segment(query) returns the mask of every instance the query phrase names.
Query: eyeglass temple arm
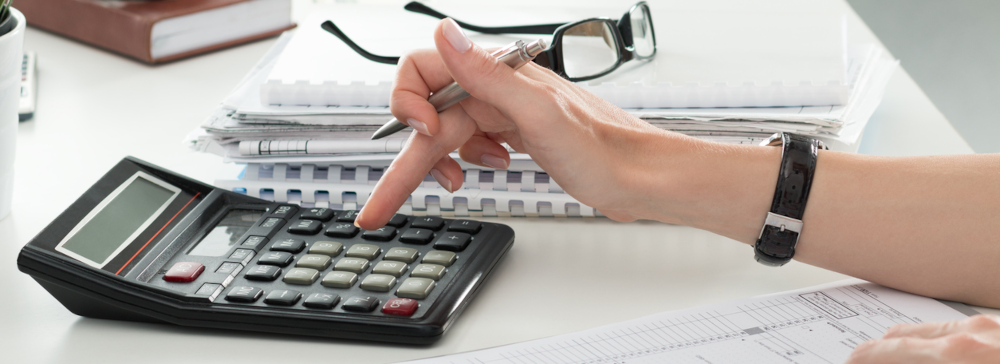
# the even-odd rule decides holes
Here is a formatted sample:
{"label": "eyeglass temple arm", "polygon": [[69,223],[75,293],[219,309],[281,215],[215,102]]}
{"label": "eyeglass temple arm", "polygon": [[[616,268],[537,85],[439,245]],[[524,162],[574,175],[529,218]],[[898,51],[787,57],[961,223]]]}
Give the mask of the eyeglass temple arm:
{"label": "eyeglass temple arm", "polygon": [[391,57],[376,55],[369,52],[359,46],[354,42],[335,25],[331,21],[327,20],[320,25],[325,30],[334,35],[348,45],[352,49],[360,55],[371,61],[387,64],[397,65],[400,58],[398,57]]}
{"label": "eyeglass temple arm", "polygon": [[[505,34],[509,33],[520,34],[551,34],[558,28],[566,23],[559,23],[500,27],[483,27],[474,25],[452,18],[457,24],[463,28],[482,33],[489,34]],[[440,19],[448,18],[448,16],[429,7],[417,1],[412,1],[404,6],[404,9],[409,11],[427,15]]]}

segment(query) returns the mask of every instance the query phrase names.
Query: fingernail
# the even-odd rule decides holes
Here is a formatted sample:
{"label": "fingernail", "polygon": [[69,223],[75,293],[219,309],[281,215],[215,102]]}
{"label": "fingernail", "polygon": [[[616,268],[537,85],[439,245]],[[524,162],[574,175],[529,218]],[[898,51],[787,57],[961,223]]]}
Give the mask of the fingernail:
{"label": "fingernail", "polygon": [[498,169],[507,169],[508,165],[506,160],[500,157],[489,154],[485,154],[481,156],[481,162],[486,165],[493,168]]}
{"label": "fingernail", "polygon": [[426,124],[412,118],[408,118],[407,121],[408,125],[410,126],[422,134],[429,136],[433,136],[428,130]]}
{"label": "fingernail", "polygon": [[456,51],[460,53],[464,53],[470,49],[472,45],[470,40],[455,21],[450,18],[446,18],[442,31],[444,36]]}
{"label": "fingernail", "polygon": [[359,211],[358,214],[355,218],[354,223],[353,223],[355,227],[361,228],[361,227],[358,222],[362,220],[362,214],[364,210],[362,207],[362,210]]}
{"label": "fingernail", "polygon": [[436,181],[450,193],[453,192],[452,188],[452,184],[450,180],[446,178],[443,173],[436,169],[431,169],[430,173]]}

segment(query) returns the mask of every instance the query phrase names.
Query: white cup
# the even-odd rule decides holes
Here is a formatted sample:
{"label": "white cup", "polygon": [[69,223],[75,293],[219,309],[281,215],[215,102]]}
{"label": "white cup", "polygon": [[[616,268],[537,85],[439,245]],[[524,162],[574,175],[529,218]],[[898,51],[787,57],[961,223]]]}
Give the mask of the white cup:
{"label": "white cup", "polygon": [[16,151],[16,142],[18,130],[18,114],[21,86],[21,68],[23,53],[23,43],[26,21],[23,15],[18,10],[11,8],[11,15],[17,22],[16,27],[5,34],[0,35],[0,219],[6,217],[11,211],[14,177],[14,163]]}

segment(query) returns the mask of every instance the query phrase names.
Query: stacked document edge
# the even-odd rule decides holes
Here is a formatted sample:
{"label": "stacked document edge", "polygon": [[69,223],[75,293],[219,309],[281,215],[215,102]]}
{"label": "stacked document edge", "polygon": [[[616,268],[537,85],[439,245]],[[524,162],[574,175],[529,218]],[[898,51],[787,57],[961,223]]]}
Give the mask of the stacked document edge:
{"label": "stacked document edge", "polygon": [[[338,208],[357,208],[363,205],[381,173],[404,145],[406,133],[400,133],[384,140],[371,141],[369,135],[392,116],[386,107],[331,107],[266,105],[261,102],[260,86],[291,36],[285,33],[199,129],[192,132],[185,142],[193,149],[223,156],[225,162],[247,163],[246,173],[239,178],[217,180],[216,185],[267,199],[298,202],[308,206],[326,206]],[[886,85],[898,62],[888,58],[879,47],[868,45],[851,47],[848,68],[850,95],[846,105],[761,108],[707,108],[699,109],[639,108],[626,110],[658,127],[711,141],[734,144],[758,144],[772,134],[780,131],[804,134],[822,139],[833,149],[851,151],[856,149],[865,125],[880,101]],[[513,153],[509,171],[494,171],[462,162],[468,183],[454,193],[449,193],[428,178],[401,209],[402,213],[453,216],[599,216],[600,212],[579,203],[563,192],[527,155]],[[341,178],[318,178],[308,175],[320,172],[325,175],[341,174]],[[343,180],[344,174],[354,174],[350,181]]]}

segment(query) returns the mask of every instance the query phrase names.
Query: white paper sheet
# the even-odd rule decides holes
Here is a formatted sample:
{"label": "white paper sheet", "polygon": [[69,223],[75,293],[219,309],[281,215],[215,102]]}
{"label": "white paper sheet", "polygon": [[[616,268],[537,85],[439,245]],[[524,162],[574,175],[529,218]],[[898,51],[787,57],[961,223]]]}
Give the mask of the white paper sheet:
{"label": "white paper sheet", "polygon": [[575,333],[477,351],[407,362],[413,364],[483,364],[656,363],[717,363],[763,364],[782,363],[842,363],[859,343],[881,337],[888,328],[897,324],[955,320],[967,317],[964,313],[939,301],[898,291],[859,280],[852,279],[815,287],[689,309],[662,313],[642,318]]}
{"label": "white paper sheet", "polygon": [[[658,54],[649,62],[630,62],[607,76],[580,83],[583,88],[621,107],[754,107],[843,104],[849,95],[845,75],[842,16],[839,12],[791,1],[746,6],[732,1],[683,2],[649,1],[656,34]],[[434,47],[432,33],[438,19],[405,11],[398,5],[366,5],[338,4],[301,22],[296,35],[261,87],[263,104],[388,106],[390,86],[396,71],[396,66],[375,63],[358,55],[342,42],[319,28],[321,22],[330,19],[362,48],[379,55],[397,56],[414,49]],[[636,2],[628,0],[604,1],[600,6],[560,6],[539,2],[526,6],[517,6],[460,2],[434,3],[435,8],[458,19],[484,26],[569,22],[595,17],[619,18]],[[551,35],[489,35],[467,31],[473,41],[485,47],[505,45],[515,40],[551,39]],[[640,89],[644,97],[636,98],[621,89]]]}

